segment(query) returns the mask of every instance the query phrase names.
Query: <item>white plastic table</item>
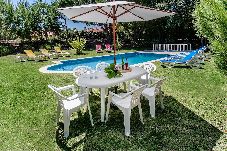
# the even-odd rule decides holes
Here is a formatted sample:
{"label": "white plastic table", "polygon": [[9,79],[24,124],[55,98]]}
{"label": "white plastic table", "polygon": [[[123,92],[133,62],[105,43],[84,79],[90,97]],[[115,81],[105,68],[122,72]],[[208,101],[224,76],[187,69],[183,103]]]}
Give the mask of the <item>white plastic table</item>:
{"label": "white plastic table", "polygon": [[146,75],[147,80],[148,78],[148,74],[146,70],[140,67],[132,67],[132,72],[122,73],[123,76],[115,78],[112,78],[110,79],[106,76],[107,74],[103,72],[98,72],[87,75],[81,75],[78,79],[78,84],[80,87],[95,88],[100,88],[101,90],[101,121],[104,122],[105,110],[105,89],[109,87],[117,85],[117,84],[132,80],[140,77],[143,75]]}

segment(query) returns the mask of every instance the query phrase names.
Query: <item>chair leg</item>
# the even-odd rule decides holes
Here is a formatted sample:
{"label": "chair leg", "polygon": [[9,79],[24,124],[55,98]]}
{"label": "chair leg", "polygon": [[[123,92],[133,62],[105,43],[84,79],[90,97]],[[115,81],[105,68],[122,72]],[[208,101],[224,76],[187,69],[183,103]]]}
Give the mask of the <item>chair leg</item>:
{"label": "chair leg", "polygon": [[83,107],[84,112],[86,112],[88,108],[87,104],[86,103]]}
{"label": "chair leg", "polygon": [[59,123],[59,119],[61,110],[61,108],[60,104],[58,104],[57,109],[56,122]]}
{"label": "chair leg", "polygon": [[149,98],[150,114],[152,118],[153,117],[154,119],[155,115],[155,95]]}
{"label": "chair leg", "polygon": [[128,92],[132,91],[131,90],[131,89],[130,85],[131,81],[127,81],[126,84],[127,93]]}
{"label": "chair leg", "polygon": [[142,123],[143,124],[144,124],[143,119],[142,112],[141,103],[138,104],[138,105],[140,117],[140,119]]}
{"label": "chair leg", "polygon": [[89,100],[89,96],[90,92],[92,89],[90,88],[86,88],[88,89],[84,89],[84,93],[85,91],[88,95],[87,96],[87,102],[86,100],[87,103],[83,106],[84,111],[86,112],[88,108],[88,104],[90,102],[88,102]]}
{"label": "chair leg", "polygon": [[163,101],[162,92],[160,90],[159,98],[160,96],[161,108],[164,109],[164,105]]}
{"label": "chair leg", "polygon": [[64,128],[64,136],[66,139],[69,135],[69,130],[70,120],[70,116],[68,111],[64,109],[63,114]]}
{"label": "chair leg", "polygon": [[90,117],[91,125],[94,126],[93,120],[90,108],[89,101],[88,101],[86,106],[87,106],[89,113]]}
{"label": "chair leg", "polygon": [[130,123],[131,109],[126,109],[123,111],[124,115],[124,119],[125,133],[126,136],[130,136]]}

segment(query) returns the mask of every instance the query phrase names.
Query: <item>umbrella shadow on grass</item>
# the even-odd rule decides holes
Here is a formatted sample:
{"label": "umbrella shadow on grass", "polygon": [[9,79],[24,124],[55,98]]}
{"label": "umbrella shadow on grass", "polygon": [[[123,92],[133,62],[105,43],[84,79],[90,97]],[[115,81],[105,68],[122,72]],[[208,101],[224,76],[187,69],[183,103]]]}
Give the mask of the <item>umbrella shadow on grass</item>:
{"label": "umbrella shadow on grass", "polygon": [[178,65],[170,66],[170,67],[162,64],[161,66],[164,68],[178,68],[191,69],[203,69],[205,68],[201,65],[200,67],[196,67],[194,66],[192,67],[188,65],[185,65],[181,66],[183,65]]}
{"label": "umbrella shadow on grass", "polygon": [[63,124],[61,123],[56,133],[56,141],[60,148],[66,150],[75,150],[79,149],[86,150],[212,150],[216,143],[223,133],[190,110],[179,103],[176,99],[171,96],[165,96],[164,101],[165,109],[161,110],[158,100],[156,106],[156,118],[150,118],[148,101],[146,100],[141,101],[142,105],[144,121],[144,125],[140,122],[138,108],[134,108],[132,111],[131,120],[131,136],[127,138],[124,134],[123,114],[117,107],[111,106],[108,123],[100,123],[100,98],[97,96],[91,96],[91,108],[95,125],[91,126],[88,113],[84,115],[79,115],[78,119],[71,120],[70,131],[70,136],[65,140],[63,136]]}

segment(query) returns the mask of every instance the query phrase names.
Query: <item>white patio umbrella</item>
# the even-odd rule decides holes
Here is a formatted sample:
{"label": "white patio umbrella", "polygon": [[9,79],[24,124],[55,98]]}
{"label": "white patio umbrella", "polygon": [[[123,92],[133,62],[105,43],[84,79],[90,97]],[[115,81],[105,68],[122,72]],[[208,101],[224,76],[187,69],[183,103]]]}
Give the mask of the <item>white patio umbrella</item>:
{"label": "white patio umbrella", "polygon": [[113,33],[114,56],[114,62],[116,65],[116,55],[115,57],[116,51],[116,22],[124,22],[145,21],[152,20],[154,19],[172,15],[175,13],[171,12],[168,12],[160,10],[155,9],[137,4],[133,2],[121,1],[114,1],[112,2],[100,3],[69,7],[63,8],[59,8],[58,11],[59,11],[72,20],[81,21],[93,22],[100,23],[112,23]]}

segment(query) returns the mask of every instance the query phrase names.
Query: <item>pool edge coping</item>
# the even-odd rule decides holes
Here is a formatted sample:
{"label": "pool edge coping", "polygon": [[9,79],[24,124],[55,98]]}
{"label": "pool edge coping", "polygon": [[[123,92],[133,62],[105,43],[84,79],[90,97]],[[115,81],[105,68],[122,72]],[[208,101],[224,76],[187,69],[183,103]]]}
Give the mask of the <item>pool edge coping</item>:
{"label": "pool edge coping", "polygon": [[[56,65],[63,64],[62,62],[70,60],[75,60],[82,59],[93,58],[97,57],[98,59],[98,57],[107,56],[112,56],[115,54],[109,54],[111,55],[106,55],[96,56],[90,57],[78,58],[74,59],[62,60],[58,60],[58,63],[54,63],[50,65],[42,66],[44,67],[39,68],[39,71],[42,73],[50,73],[48,74],[53,73],[57,73],[66,74],[71,73],[72,75],[73,71],[58,71],[48,70],[48,68]],[[154,60],[141,63],[130,65],[131,66],[141,65],[145,63],[155,62],[160,60],[164,58],[161,58],[159,59]],[[154,52],[148,52],[140,51],[137,51],[133,52],[126,52],[129,53],[136,53],[134,52],[143,53],[156,53]],[[117,53],[120,54],[127,54],[125,53]],[[165,58],[167,57],[163,57]]]}

